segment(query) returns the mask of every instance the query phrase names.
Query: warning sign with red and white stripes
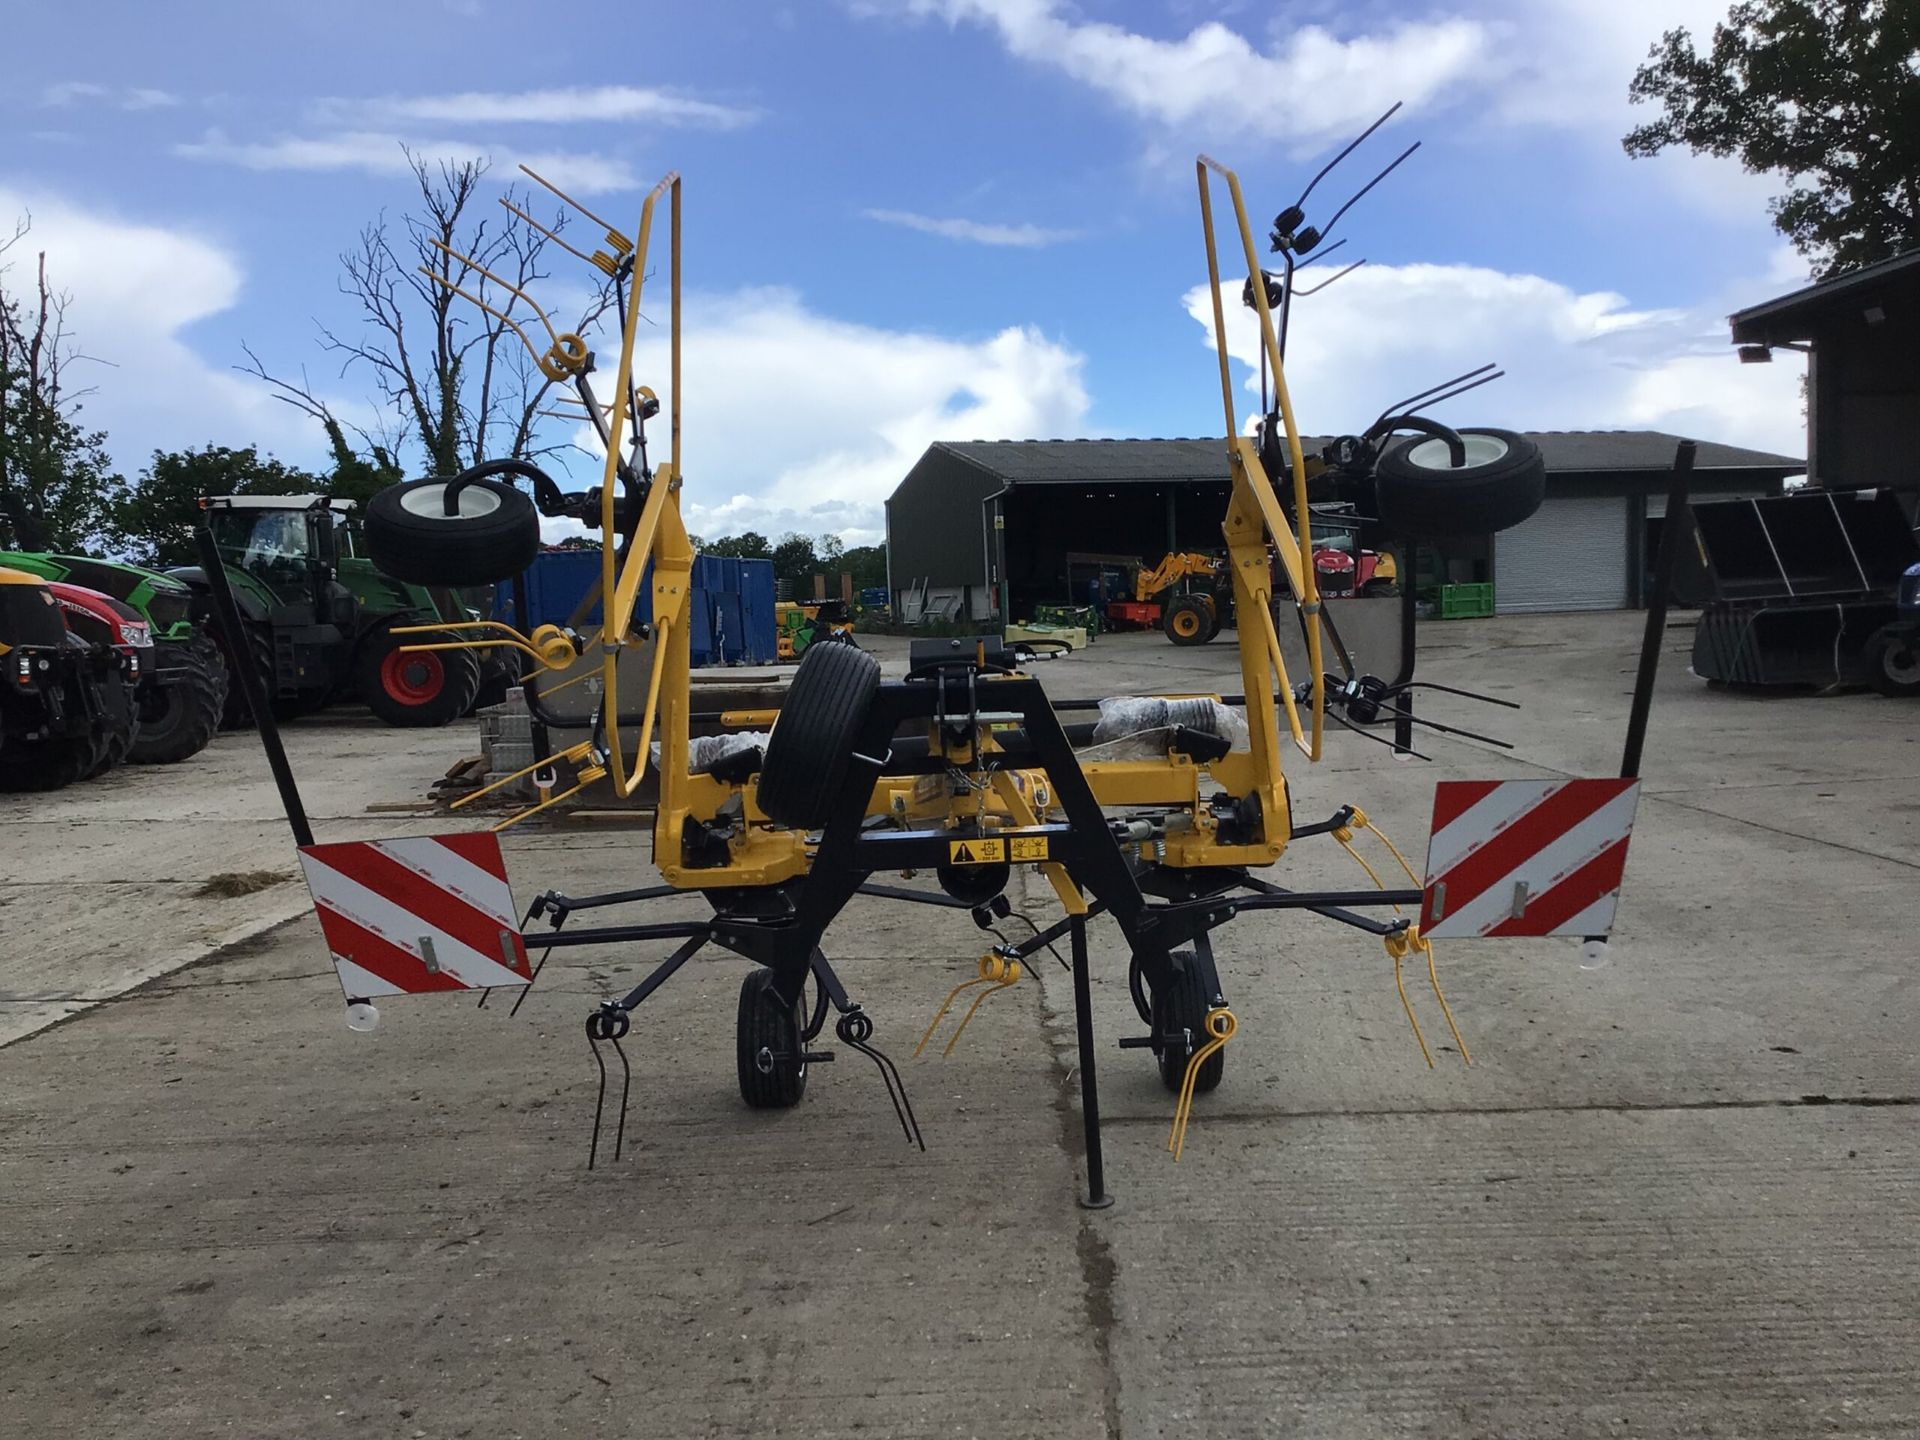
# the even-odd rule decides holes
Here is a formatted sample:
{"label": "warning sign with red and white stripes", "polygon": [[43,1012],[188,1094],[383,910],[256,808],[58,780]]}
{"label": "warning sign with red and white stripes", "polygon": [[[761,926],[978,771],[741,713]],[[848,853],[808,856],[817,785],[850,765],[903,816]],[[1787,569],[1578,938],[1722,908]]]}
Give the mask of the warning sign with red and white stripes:
{"label": "warning sign with red and white stripes", "polygon": [[498,837],[485,832],[311,845],[300,849],[302,867],[343,989],[350,999],[526,985],[531,977]]}
{"label": "warning sign with red and white stripes", "polygon": [[1420,929],[1429,938],[1504,937],[1564,935],[1603,936],[1611,931],[1640,784],[1632,779],[1578,779],[1561,781],[1443,782],[1437,784]]}

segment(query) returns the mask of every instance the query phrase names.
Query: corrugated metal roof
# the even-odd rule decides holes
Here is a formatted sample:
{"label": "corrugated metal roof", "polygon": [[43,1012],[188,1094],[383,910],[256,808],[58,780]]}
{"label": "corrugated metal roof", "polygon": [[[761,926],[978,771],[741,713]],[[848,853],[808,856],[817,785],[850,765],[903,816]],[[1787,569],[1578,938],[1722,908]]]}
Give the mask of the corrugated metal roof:
{"label": "corrugated metal roof", "polygon": [[[1225,442],[1220,438],[1033,440],[938,442],[930,449],[944,451],[1009,483],[1176,483],[1186,481],[1223,481],[1228,478]],[[1526,432],[1542,451],[1550,474],[1669,469],[1680,437],[1652,431]],[[1701,441],[1695,461],[1698,469],[1753,469],[1787,475],[1804,471],[1806,462],[1792,457]],[[1302,437],[1309,455],[1328,443],[1330,437]]]}

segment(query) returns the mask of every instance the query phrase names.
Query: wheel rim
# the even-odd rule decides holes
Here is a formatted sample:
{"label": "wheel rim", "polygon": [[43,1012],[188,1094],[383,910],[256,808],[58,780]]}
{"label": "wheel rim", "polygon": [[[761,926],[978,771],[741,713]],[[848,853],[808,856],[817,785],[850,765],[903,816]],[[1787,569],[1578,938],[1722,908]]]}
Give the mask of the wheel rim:
{"label": "wheel rim", "polygon": [[[1496,436],[1474,433],[1461,435],[1467,467],[1476,467],[1496,462],[1506,456],[1509,450],[1508,443]],[[1406,462],[1424,469],[1445,470],[1453,468],[1447,441],[1437,438],[1432,438],[1413,443],[1404,453]]]}
{"label": "wheel rim", "polygon": [[491,490],[475,485],[464,486],[456,495],[457,514],[449,517],[445,510],[446,485],[434,485],[408,490],[399,496],[400,507],[410,515],[422,518],[449,521],[477,518],[492,514],[500,508],[501,498]]}
{"label": "wheel rim", "polygon": [[445,670],[438,656],[430,652],[405,652],[397,650],[385,655],[381,667],[381,683],[389,697],[402,704],[415,705],[426,703],[439,694],[445,684]]}
{"label": "wheel rim", "polygon": [[1883,672],[1890,681],[1903,685],[1920,684],[1920,651],[1909,644],[1896,643],[1887,647],[1883,653],[1882,664]]}
{"label": "wheel rim", "polygon": [[1198,613],[1192,610],[1180,610],[1175,613],[1172,622],[1174,632],[1183,637],[1190,637],[1199,633],[1200,621]]}

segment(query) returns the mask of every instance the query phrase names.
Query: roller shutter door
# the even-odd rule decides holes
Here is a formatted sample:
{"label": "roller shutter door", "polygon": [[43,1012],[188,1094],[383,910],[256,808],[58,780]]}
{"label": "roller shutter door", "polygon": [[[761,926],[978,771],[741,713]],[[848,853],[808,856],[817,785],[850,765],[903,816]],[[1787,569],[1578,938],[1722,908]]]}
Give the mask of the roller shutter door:
{"label": "roller shutter door", "polygon": [[1618,609],[1628,604],[1627,530],[1628,500],[1622,496],[1550,498],[1525,522],[1494,537],[1495,609],[1500,613],[1518,613]]}

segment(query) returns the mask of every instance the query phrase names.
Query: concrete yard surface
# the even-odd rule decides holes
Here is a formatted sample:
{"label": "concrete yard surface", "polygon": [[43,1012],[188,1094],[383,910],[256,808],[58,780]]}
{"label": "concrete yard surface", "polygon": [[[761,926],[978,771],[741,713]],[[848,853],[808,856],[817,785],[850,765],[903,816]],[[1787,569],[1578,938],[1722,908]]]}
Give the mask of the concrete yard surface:
{"label": "concrete yard surface", "polygon": [[[908,1148],[871,1063],[842,1046],[791,1113],[748,1112],[735,1090],[733,1025],[741,962],[697,959],[636,1014],[625,1157],[585,1169],[597,1081],[582,1022],[665,956],[665,945],[557,951],[518,1016],[459,997],[389,1001],[373,1035],[353,1035],[304,893],[197,902],[190,891],[213,869],[291,868],[292,851],[249,737],[223,737],[208,763],[36,799],[5,826],[0,996],[47,1006],[0,1051],[0,1435],[32,1437],[1082,1436],[1891,1436],[1920,1434],[1920,1071],[1912,915],[1920,851],[1920,708],[1867,695],[1763,697],[1709,690],[1685,673],[1686,629],[1669,633],[1618,927],[1604,968],[1583,971],[1571,940],[1441,945],[1438,972],[1474,1061],[1466,1067],[1420,965],[1406,988],[1437,1065],[1421,1062],[1378,940],[1301,913],[1246,914],[1215,935],[1240,1028],[1220,1090],[1199,1100],[1180,1163],[1165,1152],[1172,1103],[1146,1054],[1113,1046],[1137,1031],[1115,928],[1093,927],[1093,987],[1111,1210],[1075,1206],[1084,1175],[1071,987],[1051,958],[983,1005],[951,1057],[910,1057],[922,1029],[989,942],[963,913],[856,900],[825,947],[904,1073],[929,1148]],[[1424,627],[1422,673],[1523,703],[1520,713],[1434,695],[1422,709],[1515,742],[1515,751],[1426,735],[1426,765],[1337,732],[1322,766],[1288,763],[1297,821],[1357,802],[1418,865],[1434,779],[1605,775],[1617,767],[1640,616],[1515,617]],[[290,731],[327,839],[426,831],[445,821],[366,807],[414,799],[472,744],[471,733],[382,731],[348,715]],[[1228,643],[1180,650],[1155,635],[1111,638],[1038,672],[1056,696],[1239,688]],[[647,836],[562,822],[508,836],[515,890],[584,893],[647,883]],[[1273,874],[1288,886],[1365,884],[1350,858],[1321,838],[1297,842]],[[1013,897],[1041,924],[1058,915],[1041,884],[1018,882]],[[660,906],[657,918],[705,913],[692,896]],[[871,641],[897,674],[905,642]]]}

